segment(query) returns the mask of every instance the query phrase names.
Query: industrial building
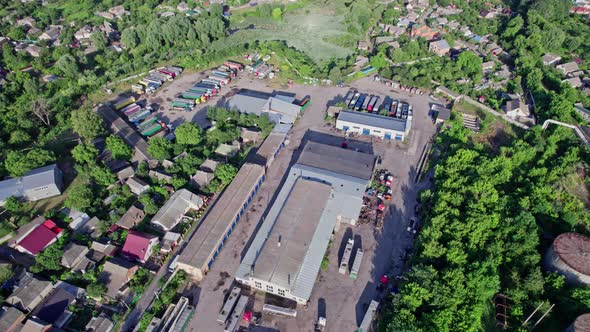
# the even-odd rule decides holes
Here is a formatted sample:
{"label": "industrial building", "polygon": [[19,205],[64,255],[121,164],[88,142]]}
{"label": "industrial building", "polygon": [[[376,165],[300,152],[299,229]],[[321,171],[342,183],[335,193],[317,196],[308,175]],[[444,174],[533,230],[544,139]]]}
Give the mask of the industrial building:
{"label": "industrial building", "polygon": [[590,313],[579,315],[576,319],[565,331],[566,332],[586,332],[590,331]]}
{"label": "industrial building", "polygon": [[294,97],[277,94],[269,94],[261,92],[246,90],[241,90],[238,94],[234,95],[228,102],[226,106],[230,109],[235,109],[242,113],[261,115],[267,115],[272,122],[281,123],[291,124],[295,122],[301,110],[299,105],[294,104],[295,100]]}
{"label": "industrial building", "polygon": [[409,133],[412,121],[411,112],[406,119],[397,118],[368,113],[353,111],[341,111],[338,116],[336,123],[336,128],[344,131],[348,133],[352,133],[375,136],[385,139],[404,140]]}
{"label": "industrial building", "polygon": [[11,178],[6,180],[0,181],[0,206],[4,205],[6,199],[11,196],[22,197],[29,201],[35,201],[59,195],[61,194],[63,183],[63,173],[56,164],[52,164],[27,172],[23,177],[15,178]]}
{"label": "industrial building", "polygon": [[548,270],[557,272],[565,276],[568,283],[576,285],[586,285],[590,284],[590,261],[588,258],[590,255],[590,238],[576,233],[562,233],[554,241],[551,247],[549,248],[545,257],[545,265]]}
{"label": "industrial building", "polygon": [[326,250],[334,230],[340,223],[356,224],[363,202],[363,195],[372,175],[375,159],[374,155],[309,141],[305,146],[296,164],[291,167],[289,174],[239,267],[235,277],[238,282],[251,287],[305,304],[309,299]]}
{"label": "industrial building", "polygon": [[97,112],[103,117],[104,121],[111,130],[113,134],[121,137],[124,141],[135,149],[137,156],[143,160],[152,160],[148,152],[148,145],[144,138],[130,126],[109,106],[105,105],[98,106]]}
{"label": "industrial building", "polygon": [[178,268],[185,271],[194,278],[200,280],[210,268],[223,246],[235,227],[242,217],[265,178],[266,169],[270,165],[281,148],[284,144],[288,131],[291,126],[277,125],[259,148],[253,159],[245,163],[240,169],[232,181],[213,205],[200,223],[198,229],[189,240],[178,261]]}

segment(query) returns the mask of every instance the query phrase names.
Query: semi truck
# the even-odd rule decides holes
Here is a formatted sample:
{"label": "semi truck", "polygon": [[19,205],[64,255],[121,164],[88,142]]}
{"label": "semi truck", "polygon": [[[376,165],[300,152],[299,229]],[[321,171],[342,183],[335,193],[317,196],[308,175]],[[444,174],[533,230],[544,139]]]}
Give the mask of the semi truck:
{"label": "semi truck", "polygon": [[225,84],[229,84],[231,81],[231,77],[227,76],[223,76],[219,74],[214,73],[214,74],[210,75],[216,78],[220,79],[228,83]]}
{"label": "semi truck", "polygon": [[186,90],[189,92],[199,93],[210,97],[210,96],[214,95],[213,90],[211,89],[203,88],[199,88],[193,87]]}
{"label": "semi truck", "polygon": [[126,106],[120,110],[120,111],[126,115],[128,115],[136,111],[141,108],[141,106],[136,104],[137,103],[133,103],[131,104]]}
{"label": "semi truck", "polygon": [[230,78],[232,77],[230,73],[223,71],[217,70],[213,70],[212,73],[213,75],[217,75],[223,77]]}
{"label": "semi truck", "polygon": [[144,87],[142,85],[138,84],[132,84],[131,87],[133,92],[140,93],[144,93]]}
{"label": "semi truck", "polygon": [[142,135],[146,137],[152,136],[156,134],[165,128],[165,126],[163,123],[157,122],[150,125],[145,128],[140,132],[141,134]]}
{"label": "semi truck", "polygon": [[206,102],[207,98],[204,94],[197,93],[191,92],[185,92],[181,94],[181,97],[185,99],[189,99],[196,100],[194,101],[198,104],[202,102]]}
{"label": "semi truck", "polygon": [[227,78],[223,78],[213,75],[208,76],[208,79],[219,82],[222,86],[227,84],[231,81]]}
{"label": "semi truck", "polygon": [[368,112],[372,112],[371,113],[376,110],[376,105],[379,99],[379,96],[373,96],[367,107]]}
{"label": "semi truck", "polygon": [[118,110],[119,110],[128,105],[135,102],[135,97],[131,96],[120,100],[114,104],[115,109]]}
{"label": "semi truck", "polygon": [[231,291],[221,310],[218,315],[217,322],[222,325],[226,324],[227,320],[229,316],[233,310],[240,296],[241,289],[235,285]]}
{"label": "semi truck", "polygon": [[154,116],[150,118],[144,119],[144,121],[137,125],[136,126],[139,131],[141,131],[154,123],[158,122],[158,118]]}
{"label": "semi truck", "polygon": [[232,78],[234,78],[237,76],[237,72],[239,72],[235,69],[231,68],[224,65],[221,66],[217,68],[218,71],[225,72],[229,73]]}
{"label": "semi truck", "polygon": [[360,97],[360,93],[356,92],[353,97],[350,103],[347,105],[349,109],[353,109],[357,102]]}
{"label": "semi truck", "polygon": [[361,248],[358,248],[356,253],[354,259],[350,273],[349,277],[352,279],[356,279],[358,275],[364,252]]}
{"label": "semi truck", "polygon": [[267,313],[279,315],[289,317],[296,317],[297,315],[297,311],[293,309],[290,309],[277,306],[268,304],[264,304],[263,307],[262,311]]}
{"label": "semi truck", "polygon": [[208,79],[204,79],[200,81],[202,82],[196,84],[195,86],[198,87],[206,87],[218,90],[218,92],[221,88],[221,84],[219,82],[212,80]]}
{"label": "semi truck", "polygon": [[344,99],[344,103],[348,106],[351,102],[354,97],[355,93],[355,91],[350,90],[347,94]]}
{"label": "semi truck", "polygon": [[149,110],[145,109],[144,109],[141,111],[136,113],[128,118],[130,122],[134,123],[138,123],[149,116],[151,113]]}
{"label": "semi truck", "polygon": [[396,100],[394,100],[391,105],[389,112],[389,115],[392,117],[394,117],[399,104],[400,103]]}
{"label": "semi truck", "polygon": [[237,329],[239,325],[246,308],[248,302],[248,298],[247,296],[241,295],[234,309],[230,319],[227,325],[224,330],[224,332],[235,332]]}
{"label": "semi truck", "polygon": [[160,72],[152,72],[148,77],[152,79],[158,80],[163,83],[170,80],[168,75],[165,74]]}
{"label": "semi truck", "polygon": [[340,261],[339,272],[341,274],[346,274],[348,268],[351,255],[354,244],[354,241],[351,237],[347,242],[342,258],[341,263]]}
{"label": "semi truck", "polygon": [[370,332],[373,324],[373,320],[379,304],[376,300],[372,300],[365,314],[357,332]]}
{"label": "semi truck", "polygon": [[159,70],[152,72],[152,74],[158,73],[156,74],[161,75],[168,81],[173,81],[176,76],[176,74],[174,73],[172,73],[163,69],[161,69]]}

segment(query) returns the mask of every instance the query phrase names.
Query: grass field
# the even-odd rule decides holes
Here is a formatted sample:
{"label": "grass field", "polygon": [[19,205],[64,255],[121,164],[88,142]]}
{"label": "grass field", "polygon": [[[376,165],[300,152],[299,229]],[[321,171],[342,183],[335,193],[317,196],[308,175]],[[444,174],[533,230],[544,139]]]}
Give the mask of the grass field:
{"label": "grass field", "polygon": [[233,41],[256,40],[262,41],[271,40],[285,40],[288,45],[306,53],[311,58],[320,65],[333,58],[345,58],[353,53],[353,49],[341,46],[331,41],[342,39],[359,38],[346,32],[347,28],[344,22],[344,18],[337,9],[338,5],[321,7],[313,4],[309,4],[303,8],[287,12],[281,21],[244,15],[239,15],[232,20],[231,29],[240,29],[229,37],[229,42]]}

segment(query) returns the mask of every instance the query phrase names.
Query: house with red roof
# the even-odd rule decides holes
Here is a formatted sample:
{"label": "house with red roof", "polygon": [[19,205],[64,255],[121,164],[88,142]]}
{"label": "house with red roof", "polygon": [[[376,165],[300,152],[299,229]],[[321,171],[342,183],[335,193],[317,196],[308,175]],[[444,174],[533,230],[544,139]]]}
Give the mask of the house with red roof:
{"label": "house with red roof", "polygon": [[58,227],[52,220],[47,219],[42,223],[35,227],[18,239],[15,249],[21,252],[30,254],[35,256],[44,249],[56,241],[59,236],[61,236],[62,229]]}
{"label": "house with red roof", "polygon": [[121,254],[125,257],[131,260],[136,260],[142,263],[144,263],[148,260],[151,255],[153,247],[160,241],[157,236],[147,234],[131,230],[130,230],[128,234],[124,245],[122,249]]}

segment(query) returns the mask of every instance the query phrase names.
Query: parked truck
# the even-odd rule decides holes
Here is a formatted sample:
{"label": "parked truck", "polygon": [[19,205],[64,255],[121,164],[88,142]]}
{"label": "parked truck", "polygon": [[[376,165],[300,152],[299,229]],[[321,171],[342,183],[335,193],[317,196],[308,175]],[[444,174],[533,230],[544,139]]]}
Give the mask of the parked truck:
{"label": "parked truck", "polygon": [[376,105],[379,99],[379,96],[373,96],[367,107],[367,111],[371,113],[376,110]]}
{"label": "parked truck", "polygon": [[206,96],[210,97],[214,95],[214,90],[205,88],[202,88],[192,87],[187,90],[189,92],[199,93]]}
{"label": "parked truck", "polygon": [[133,104],[130,104],[121,109],[120,111],[126,115],[128,115],[142,108],[141,107],[141,106],[135,103],[131,103]]}
{"label": "parked truck", "polygon": [[389,112],[389,114],[391,117],[395,117],[395,114],[397,110],[399,103],[397,100],[394,100],[391,105]]}
{"label": "parked truck", "polygon": [[115,109],[118,110],[119,110],[128,105],[135,102],[135,97],[131,96],[120,100],[114,104]]}
{"label": "parked truck", "polygon": [[244,295],[241,295],[234,309],[229,321],[224,330],[224,332],[235,332],[238,328],[241,321],[247,305],[248,301],[248,297]]}
{"label": "parked truck", "polygon": [[230,73],[228,72],[218,70],[214,70],[213,69],[212,74],[221,76],[223,77],[230,78],[232,77]]}
{"label": "parked truck", "polygon": [[150,118],[144,119],[144,121],[139,124],[136,125],[137,129],[140,131],[141,131],[149,126],[150,126],[158,121],[158,118],[154,116]]}
{"label": "parked truck", "polygon": [[181,97],[185,99],[190,99],[195,100],[195,103],[200,104],[198,103],[205,102],[206,102],[207,98],[204,94],[197,93],[191,92],[185,92],[181,94]]}
{"label": "parked truck", "polygon": [[222,325],[225,325],[238,300],[240,296],[241,290],[238,286],[234,286],[231,290],[229,295],[222,308],[218,315],[217,322]]}
{"label": "parked truck", "polygon": [[131,87],[133,92],[140,93],[140,94],[144,93],[144,87],[142,85],[138,84],[132,84]]}
{"label": "parked truck", "polygon": [[356,253],[354,259],[349,277],[352,279],[356,279],[358,275],[364,252],[361,248],[359,248]]}
{"label": "parked truck", "polygon": [[374,97],[370,95],[368,96],[367,96],[363,102],[361,109],[362,110],[368,110],[368,107],[370,100]]}
{"label": "parked truck", "polygon": [[204,79],[200,81],[202,82],[196,84],[195,86],[202,87],[208,87],[213,88],[219,91],[221,87],[221,84],[217,81],[212,80],[208,79]]}
{"label": "parked truck", "polygon": [[360,93],[356,92],[355,93],[350,103],[347,105],[349,109],[353,109],[360,97]]}
{"label": "parked truck", "polygon": [[228,84],[230,82],[229,78],[223,78],[213,75],[208,76],[208,79],[219,82],[222,86]]}
{"label": "parked truck", "polygon": [[150,125],[148,126],[141,131],[141,135],[145,136],[146,137],[152,136],[163,130],[165,127],[165,125],[163,123],[157,122]]}
{"label": "parked truck", "polygon": [[366,95],[361,95],[358,99],[354,106],[354,110],[358,110],[357,111],[361,110],[361,108],[363,104],[365,99],[366,99]]}
{"label": "parked truck", "polygon": [[136,113],[128,118],[130,122],[134,123],[138,123],[148,117],[151,113],[148,109],[144,109]]}
{"label": "parked truck", "polygon": [[224,62],[224,65],[230,68],[237,69],[235,70],[241,71],[244,69],[244,65],[240,63],[228,60]]}
{"label": "parked truck", "polygon": [[347,242],[339,267],[339,273],[342,274],[346,274],[347,271],[349,266],[349,262],[351,257],[352,251],[354,245],[354,241],[351,237]]}
{"label": "parked truck", "polygon": [[354,97],[356,91],[350,90],[349,91],[345,97],[344,100],[344,102],[347,106],[350,105],[351,102]]}

